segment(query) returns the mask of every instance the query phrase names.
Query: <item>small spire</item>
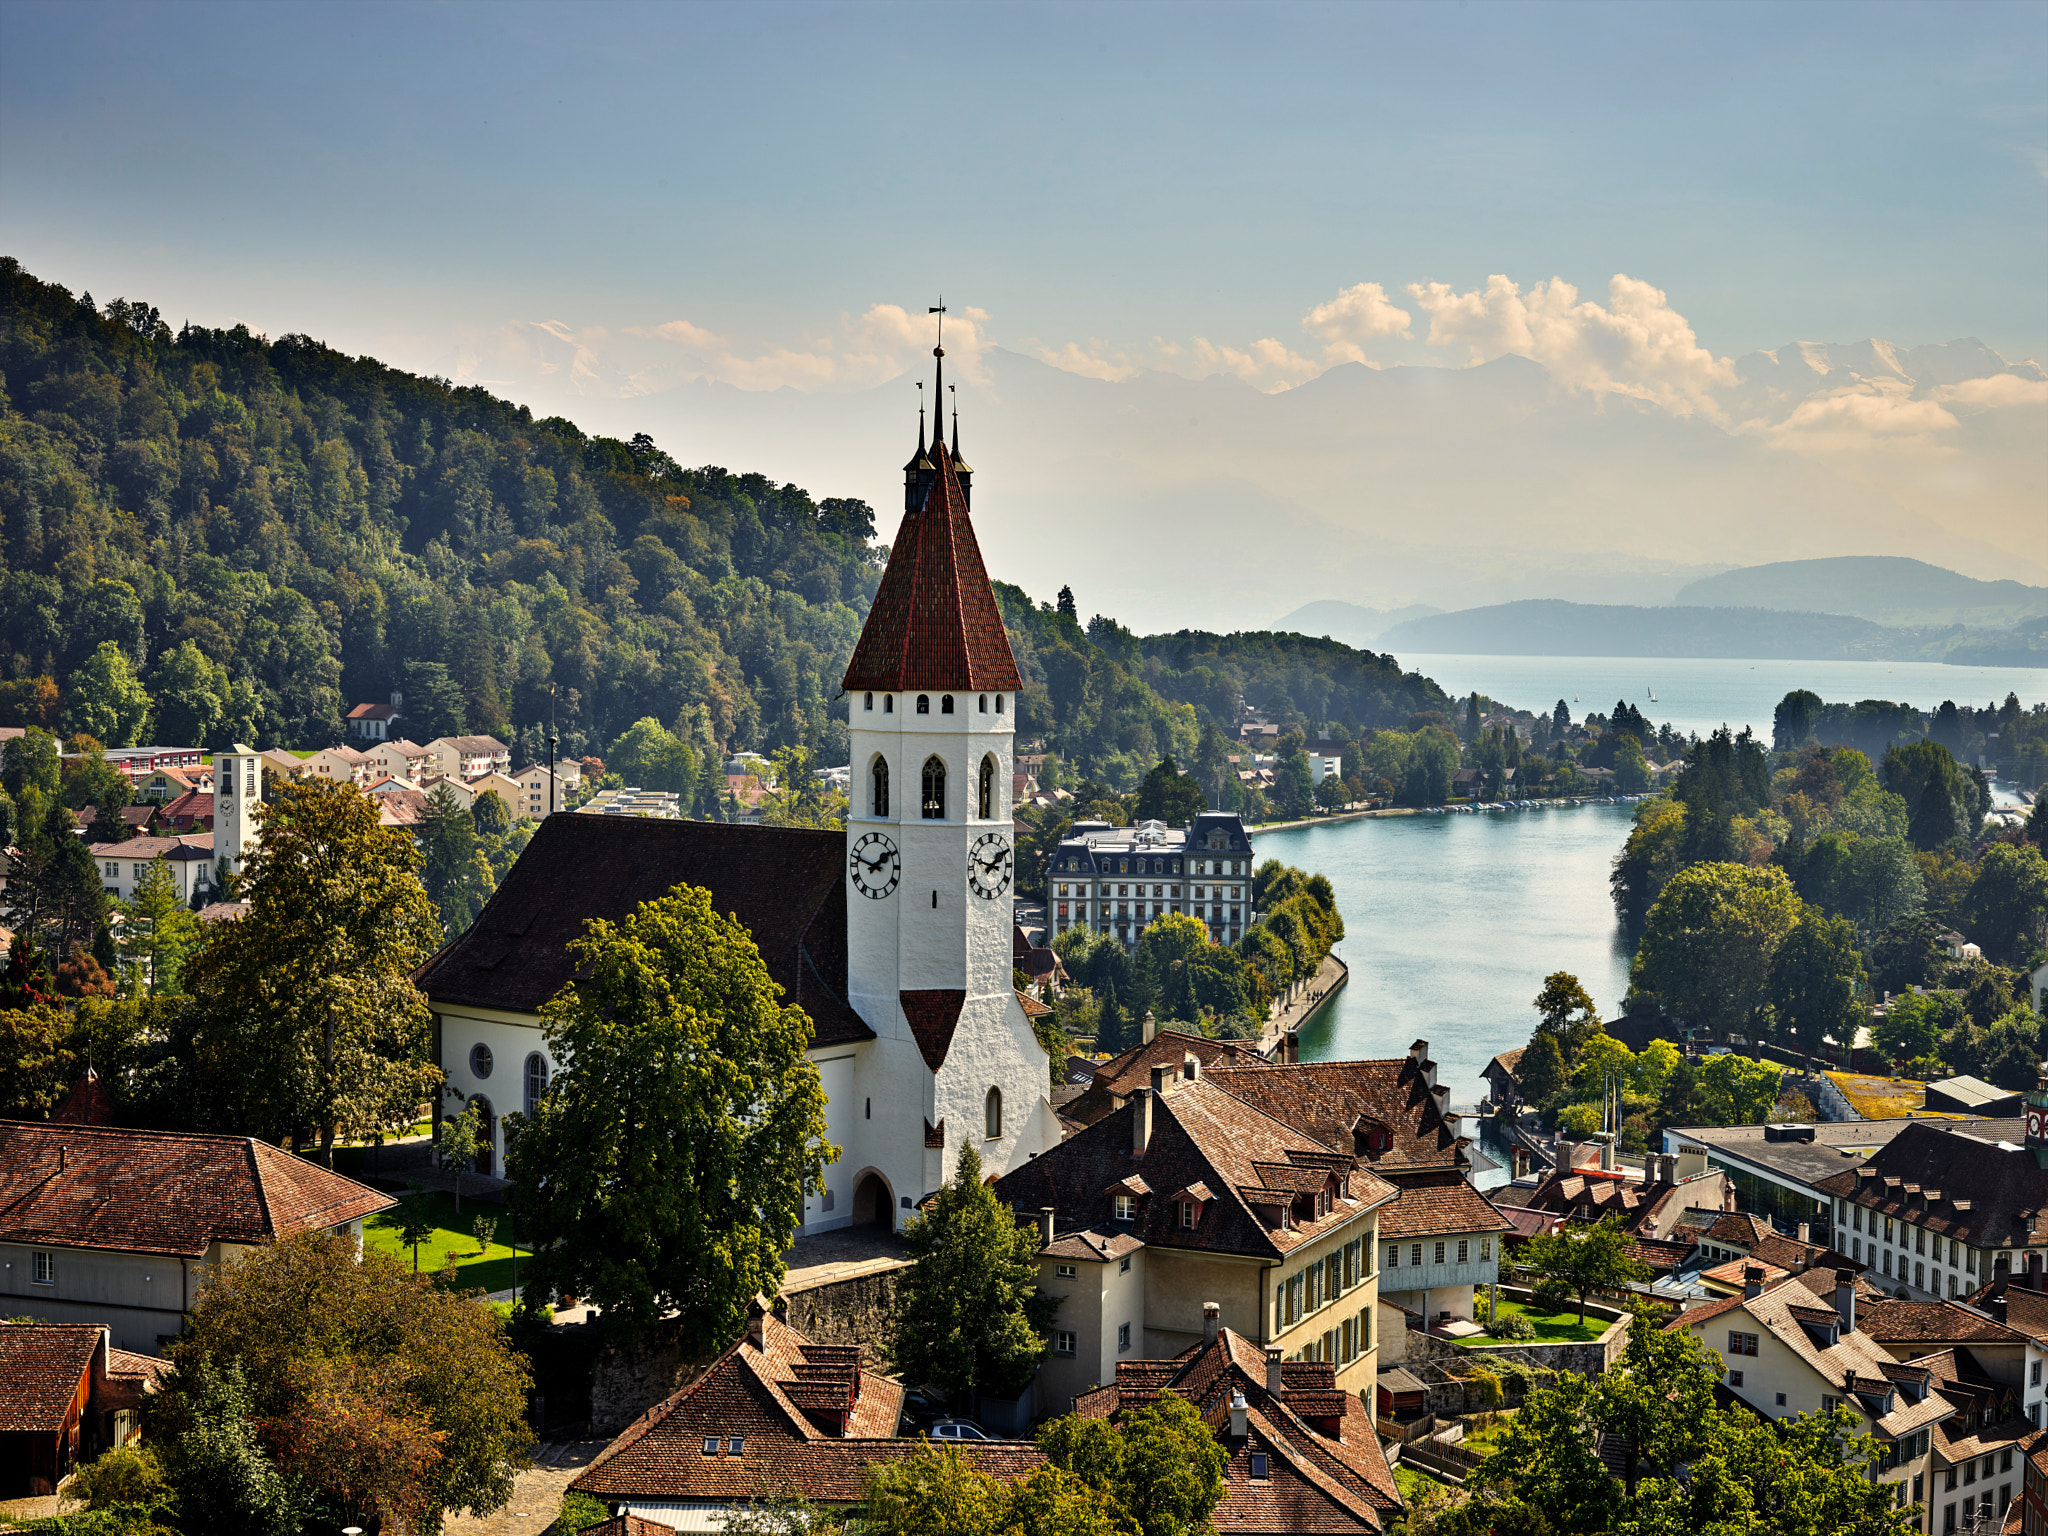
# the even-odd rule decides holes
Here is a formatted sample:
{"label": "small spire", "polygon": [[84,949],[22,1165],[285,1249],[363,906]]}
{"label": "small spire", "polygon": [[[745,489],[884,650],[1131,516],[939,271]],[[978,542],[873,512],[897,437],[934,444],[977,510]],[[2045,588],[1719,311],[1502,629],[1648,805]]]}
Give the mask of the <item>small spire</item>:
{"label": "small spire", "polygon": [[937,343],[932,351],[935,361],[935,416],[933,446],[934,452],[944,445],[943,431],[944,427],[943,408],[945,386],[943,382],[943,316],[946,312],[941,295],[941,303],[928,308],[928,313],[940,317],[937,322]]}
{"label": "small spire", "polygon": [[957,386],[948,386],[949,400],[952,418],[952,447],[953,455],[956,460],[960,459],[961,453],[959,438],[957,402]]}

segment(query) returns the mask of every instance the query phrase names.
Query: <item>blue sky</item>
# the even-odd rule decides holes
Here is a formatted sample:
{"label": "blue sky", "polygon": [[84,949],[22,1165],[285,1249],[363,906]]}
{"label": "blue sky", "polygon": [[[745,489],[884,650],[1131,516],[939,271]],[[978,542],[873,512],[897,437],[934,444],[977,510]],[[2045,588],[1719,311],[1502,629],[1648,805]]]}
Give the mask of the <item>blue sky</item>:
{"label": "blue sky", "polygon": [[[1020,350],[1185,360],[1197,337],[1241,349],[1264,337],[1313,354],[1302,317],[1353,285],[1431,283],[1472,291],[1497,272],[1525,287],[1557,275],[1597,298],[1617,272],[1656,286],[1719,357],[1799,339],[1887,338],[1906,346],[1975,334],[2010,358],[2048,357],[2048,9],[2040,5],[1155,5],[50,5],[14,0],[0,14],[0,248],[73,289],[154,300],[173,318],[301,331],[411,367],[436,366],[460,338],[517,320],[616,329],[688,321],[751,357],[804,348],[880,303],[918,308],[937,292],[986,312],[985,340]],[[1421,360],[1421,326],[1377,341],[1376,363]]]}

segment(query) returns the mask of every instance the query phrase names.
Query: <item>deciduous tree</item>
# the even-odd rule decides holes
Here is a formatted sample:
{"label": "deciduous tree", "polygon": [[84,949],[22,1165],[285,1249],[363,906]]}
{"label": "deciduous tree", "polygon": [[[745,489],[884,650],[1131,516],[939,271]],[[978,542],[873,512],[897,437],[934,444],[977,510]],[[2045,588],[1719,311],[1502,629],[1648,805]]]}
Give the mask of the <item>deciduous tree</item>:
{"label": "deciduous tree", "polygon": [[1771,962],[1781,941],[1797,923],[1802,906],[1783,869],[1708,862],[1687,867],[1673,877],[1651,907],[1631,971],[1632,998],[1659,1003],[1667,1011],[1713,1037],[1753,1030],[1755,1017],[1767,1001]]}
{"label": "deciduous tree", "polygon": [[1630,1282],[1650,1279],[1650,1269],[1630,1258],[1627,1251],[1631,1239],[1614,1216],[1609,1216],[1597,1225],[1569,1225],[1557,1234],[1543,1234],[1531,1239],[1523,1250],[1524,1262],[1538,1274],[1562,1281],[1579,1300],[1579,1322],[1584,1323],[1587,1299],[1596,1291],[1618,1289]]}
{"label": "deciduous tree", "polygon": [[542,1027],[555,1060],[569,1063],[511,1139],[507,1161],[517,1222],[537,1254],[527,1272],[526,1296],[539,1303],[558,1291],[591,1297],[622,1332],[672,1334],[693,1350],[720,1347],[737,1334],[756,1293],[774,1294],[809,1191],[838,1151],[825,1140],[824,1093],[807,1053],[812,1024],[799,1008],[784,1006],[749,933],[733,919],[715,913],[708,891],[684,885],[617,924],[592,920],[570,947],[582,976],[542,1007]]}
{"label": "deciduous tree", "polygon": [[135,745],[149,718],[151,702],[125,649],[111,641],[101,642],[78,670],[66,681],[64,715],[67,729],[86,733],[105,745],[121,747]]}
{"label": "deciduous tree", "polygon": [[1770,1003],[1781,1030],[1811,1058],[1829,1036],[1845,1046],[1852,1044],[1863,1013],[1858,1000],[1865,975],[1853,925],[1845,918],[1831,918],[1818,908],[1808,905],[1773,957],[1770,982]]}
{"label": "deciduous tree", "polygon": [[1027,1383],[1045,1346],[1043,1333],[1058,1302],[1037,1293],[1036,1233],[1020,1226],[982,1178],[980,1157],[970,1142],[961,1149],[955,1175],[906,1233],[912,1267],[899,1278],[892,1360],[910,1381],[935,1383],[951,1397],[1012,1397]]}
{"label": "deciduous tree", "polygon": [[327,1158],[337,1135],[357,1139],[407,1118],[440,1079],[430,1058],[430,1013],[411,976],[439,942],[439,926],[416,873],[418,856],[405,832],[379,827],[377,804],[352,785],[304,779],[282,784],[264,810],[261,840],[244,865],[241,881],[249,909],[240,920],[212,925],[184,969],[201,1018],[193,1043],[193,1074],[209,1082],[230,1129],[275,1141],[316,1131]]}

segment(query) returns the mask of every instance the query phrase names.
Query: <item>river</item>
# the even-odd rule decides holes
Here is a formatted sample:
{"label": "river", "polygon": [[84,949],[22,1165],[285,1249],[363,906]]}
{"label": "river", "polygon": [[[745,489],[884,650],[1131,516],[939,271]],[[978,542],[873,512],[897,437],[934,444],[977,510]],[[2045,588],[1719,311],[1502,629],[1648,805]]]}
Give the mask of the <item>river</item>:
{"label": "river", "polygon": [[1480,1071],[1496,1052],[1525,1043],[1537,1019],[1532,1004],[1548,974],[1561,968],[1579,977],[1606,1017],[1615,1017],[1626,988],[1629,954],[1608,898],[1609,865],[1628,833],[1634,806],[1599,803],[1557,809],[1359,819],[1254,835],[1255,854],[1329,876],[1348,935],[1336,950],[1350,968],[1350,980],[1301,1035],[1303,1060],[1393,1057],[1425,1037],[1454,1103],[1474,1103],[1485,1090]]}

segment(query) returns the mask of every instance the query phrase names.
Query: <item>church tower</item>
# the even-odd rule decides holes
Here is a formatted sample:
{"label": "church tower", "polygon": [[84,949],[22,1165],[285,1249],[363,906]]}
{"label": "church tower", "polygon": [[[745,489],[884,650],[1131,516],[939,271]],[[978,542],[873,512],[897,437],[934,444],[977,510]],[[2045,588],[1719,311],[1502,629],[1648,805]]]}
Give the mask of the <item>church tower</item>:
{"label": "church tower", "polygon": [[989,1174],[1000,1173],[1059,1140],[1047,1096],[1048,1068],[1012,982],[1014,874],[1011,810],[1015,706],[1021,679],[972,528],[958,461],[945,444],[942,417],[926,447],[921,410],[918,450],[905,466],[905,513],[873,605],[842,684],[849,698],[852,752],[847,842],[848,1001],[875,1033],[853,1068],[855,1114],[842,1133],[855,1221],[879,1220],[877,1178],[885,1183],[896,1224],[951,1175],[963,1146],[975,1145]]}

